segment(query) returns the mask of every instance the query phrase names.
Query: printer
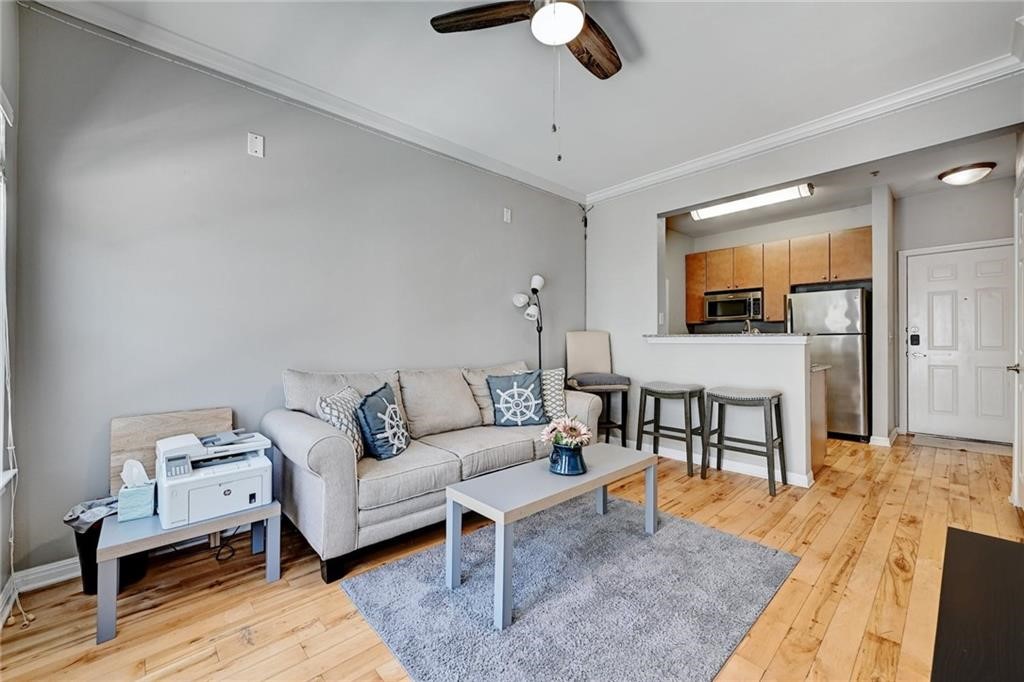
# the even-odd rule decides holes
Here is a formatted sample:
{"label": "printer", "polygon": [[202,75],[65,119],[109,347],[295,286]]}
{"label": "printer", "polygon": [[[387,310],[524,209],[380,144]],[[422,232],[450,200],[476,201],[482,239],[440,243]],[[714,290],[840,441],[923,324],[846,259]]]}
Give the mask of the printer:
{"label": "printer", "polygon": [[170,529],[268,504],[272,501],[272,464],[265,451],[271,447],[270,440],[258,433],[227,432],[200,438],[193,434],[184,434],[161,439],[156,442],[156,470],[158,515],[162,529]]}

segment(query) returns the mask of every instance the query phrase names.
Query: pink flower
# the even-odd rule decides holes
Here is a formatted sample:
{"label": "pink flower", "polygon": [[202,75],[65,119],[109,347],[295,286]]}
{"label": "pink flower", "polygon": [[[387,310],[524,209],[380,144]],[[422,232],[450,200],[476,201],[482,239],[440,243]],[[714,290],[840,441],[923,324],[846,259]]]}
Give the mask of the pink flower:
{"label": "pink flower", "polygon": [[551,421],[541,434],[541,440],[546,443],[552,443],[572,447],[585,446],[591,441],[592,433],[588,426],[583,422],[575,418],[564,417]]}

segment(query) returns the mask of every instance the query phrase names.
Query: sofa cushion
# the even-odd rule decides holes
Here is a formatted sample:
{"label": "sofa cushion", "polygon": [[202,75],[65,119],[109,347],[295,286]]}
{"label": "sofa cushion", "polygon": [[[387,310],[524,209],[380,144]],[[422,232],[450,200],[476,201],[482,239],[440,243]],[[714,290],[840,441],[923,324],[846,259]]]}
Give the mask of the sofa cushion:
{"label": "sofa cushion", "polygon": [[441,490],[447,486],[460,480],[461,465],[459,458],[448,452],[419,441],[412,441],[402,456],[384,460],[365,457],[357,463],[358,489],[358,509],[373,509]]}
{"label": "sofa cushion", "polygon": [[390,385],[385,384],[362,399],[356,411],[356,415],[364,443],[366,452],[369,456],[379,459],[386,459],[400,455],[405,451],[409,443],[409,434],[406,423],[400,411]]}
{"label": "sofa cushion", "polygon": [[494,425],[494,418],[493,403],[487,383],[487,376],[504,376],[529,371],[525,360],[508,363],[481,368],[469,368],[463,369],[463,375],[470,388],[474,398],[479,408],[483,425]]}
{"label": "sofa cushion", "polygon": [[553,446],[549,443],[544,443],[541,439],[541,435],[547,424],[542,425],[536,425],[516,427],[510,427],[502,430],[517,434],[521,438],[531,440],[533,447],[535,459],[543,459],[548,457],[553,450]]}
{"label": "sofa cushion", "polygon": [[427,509],[438,507],[444,507],[446,502],[446,494],[444,489],[398,502],[370,509],[358,509],[357,519],[358,527],[363,528],[405,517]]}
{"label": "sofa cushion", "polygon": [[404,411],[397,370],[385,370],[377,372],[312,372],[288,369],[282,373],[282,379],[286,408],[304,412],[317,418],[317,401],[320,396],[333,394],[348,386],[352,387],[362,395],[367,395],[386,383],[391,386],[403,415]]}
{"label": "sofa cushion", "polygon": [[534,460],[534,449],[533,440],[530,434],[517,428],[501,428],[494,426],[472,428],[431,435],[423,438],[423,442],[451,453],[462,461],[462,478],[466,479]]}
{"label": "sofa cushion", "polygon": [[400,381],[402,388],[404,405],[410,432],[413,438],[481,425],[480,413],[471,391],[460,369],[456,368],[421,370],[400,370]]}

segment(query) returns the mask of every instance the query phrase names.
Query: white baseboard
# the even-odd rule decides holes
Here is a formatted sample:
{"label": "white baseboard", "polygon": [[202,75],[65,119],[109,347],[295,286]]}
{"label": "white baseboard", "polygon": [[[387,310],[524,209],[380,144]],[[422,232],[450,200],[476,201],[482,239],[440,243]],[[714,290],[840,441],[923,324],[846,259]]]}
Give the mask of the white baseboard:
{"label": "white baseboard", "polygon": [[[723,470],[764,479],[768,479],[766,466],[760,466],[731,459],[727,452],[723,457]],[[678,461],[686,461],[686,452],[684,448],[663,445],[659,447],[659,456]],[[808,488],[813,484],[813,475],[802,474],[787,470],[787,476],[789,484],[799,487]],[[695,471],[699,468],[701,453],[695,453],[694,459]],[[649,446],[645,443],[642,451],[653,454],[653,446]],[[630,449],[637,447],[635,441],[626,441]],[[777,471],[776,476],[777,481],[782,482]]]}
{"label": "white baseboard", "polygon": [[893,428],[888,437],[880,436],[871,436],[868,444],[875,446],[889,448],[892,446],[896,439],[899,432],[897,428]]}
{"label": "white baseboard", "polygon": [[6,620],[12,609],[15,599],[15,581],[13,575],[6,581],[3,587],[2,592],[0,592],[0,628],[2,624]]}
{"label": "white baseboard", "polygon": [[15,572],[14,577],[19,592],[23,593],[79,577],[81,574],[79,562],[76,556],[68,559],[58,561]]}

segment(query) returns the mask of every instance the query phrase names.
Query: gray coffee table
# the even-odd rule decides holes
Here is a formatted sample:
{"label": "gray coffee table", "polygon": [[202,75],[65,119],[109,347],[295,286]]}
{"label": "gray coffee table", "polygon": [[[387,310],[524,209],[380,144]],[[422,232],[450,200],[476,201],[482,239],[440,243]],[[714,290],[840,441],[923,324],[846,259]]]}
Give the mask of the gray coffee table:
{"label": "gray coffee table", "polygon": [[614,445],[600,443],[584,448],[584,456],[588,472],[579,476],[559,476],[549,472],[547,458],[458,483],[446,488],[447,521],[446,526],[446,578],[449,589],[456,589],[461,583],[461,548],[463,507],[472,510],[495,522],[494,627],[500,630],[512,623],[512,584],[513,526],[516,521],[591,491],[596,491],[596,512],[603,515],[607,512],[607,484],[643,470],[645,474],[645,531],[652,535],[657,529],[656,456]]}

